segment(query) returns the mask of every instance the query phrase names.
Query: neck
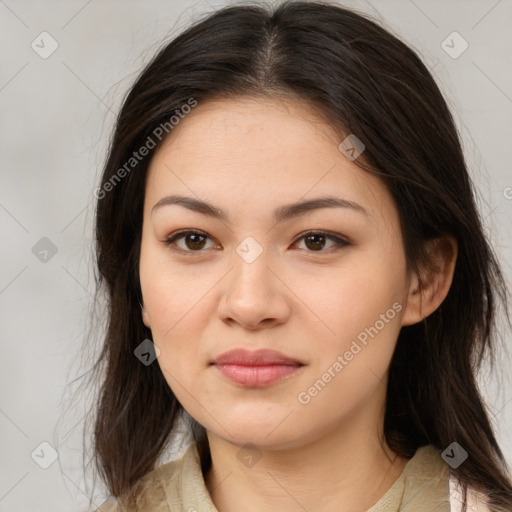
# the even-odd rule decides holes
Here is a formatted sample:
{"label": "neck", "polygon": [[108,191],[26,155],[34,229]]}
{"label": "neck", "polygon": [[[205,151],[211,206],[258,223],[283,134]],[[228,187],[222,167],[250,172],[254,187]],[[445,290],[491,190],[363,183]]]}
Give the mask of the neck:
{"label": "neck", "polygon": [[292,448],[267,450],[243,451],[239,446],[208,432],[208,438],[212,459],[212,465],[205,478],[207,488],[217,509],[221,512],[275,510],[286,512],[312,510],[319,512],[340,512],[340,503],[344,503],[343,512],[362,512],[372,507],[394,483],[406,465],[407,459],[396,456],[383,441],[379,443],[379,429],[362,429],[362,424],[356,421],[342,428],[338,427],[329,433],[311,442],[303,443]]}

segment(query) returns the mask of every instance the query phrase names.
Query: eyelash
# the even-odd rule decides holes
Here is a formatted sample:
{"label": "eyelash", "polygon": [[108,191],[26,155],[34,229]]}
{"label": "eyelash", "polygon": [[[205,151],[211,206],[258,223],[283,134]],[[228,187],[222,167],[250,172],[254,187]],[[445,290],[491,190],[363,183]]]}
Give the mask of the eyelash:
{"label": "eyelash", "polygon": [[[172,234],[166,239],[164,240],[164,244],[167,246],[173,251],[189,256],[193,256],[202,252],[206,250],[186,250],[172,246],[174,242],[190,234],[196,234],[204,236],[211,239],[206,232],[195,230],[181,230]],[[306,251],[313,254],[318,253],[327,252],[331,249],[341,248],[350,245],[348,241],[338,236],[322,230],[312,230],[303,233],[293,242],[294,244],[303,239],[309,235],[323,235],[327,238],[335,242],[336,246],[323,250],[314,251],[310,250]]]}

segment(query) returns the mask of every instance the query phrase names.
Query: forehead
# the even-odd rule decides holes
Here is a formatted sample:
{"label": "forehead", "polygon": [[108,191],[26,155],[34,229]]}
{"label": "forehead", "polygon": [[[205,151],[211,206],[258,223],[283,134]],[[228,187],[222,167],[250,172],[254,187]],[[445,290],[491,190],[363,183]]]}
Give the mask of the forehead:
{"label": "forehead", "polygon": [[151,207],[165,195],[178,193],[205,199],[224,208],[243,206],[246,212],[249,208],[270,210],[279,205],[321,195],[336,195],[352,201],[365,204],[369,212],[393,207],[391,198],[386,188],[378,178],[361,169],[340,152],[339,147],[343,135],[323,119],[312,107],[294,100],[274,100],[245,98],[210,100],[199,104],[174,127],[151,161],[146,187],[147,206]]}

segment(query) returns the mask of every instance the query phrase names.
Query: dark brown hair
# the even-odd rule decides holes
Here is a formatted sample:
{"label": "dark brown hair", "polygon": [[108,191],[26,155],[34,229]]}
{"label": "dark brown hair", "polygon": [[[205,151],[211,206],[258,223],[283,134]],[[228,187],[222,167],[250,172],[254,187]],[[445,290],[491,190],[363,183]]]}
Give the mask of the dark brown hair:
{"label": "dark brown hair", "polygon": [[[418,273],[427,260],[425,248],[428,240],[450,234],[458,241],[458,255],[452,286],[442,305],[422,322],[401,329],[390,368],[383,435],[391,448],[401,456],[411,457],[417,448],[429,444],[443,450],[456,440],[470,455],[454,472],[464,486],[469,485],[489,495],[492,511],[512,510],[512,489],[506,466],[476,382],[476,374],[486,354],[492,363],[494,355],[494,325],[498,303],[506,306],[507,292],[497,261],[483,231],[457,131],[449,109],[432,76],[417,55],[399,39],[363,15],[331,3],[292,1],[271,8],[261,4],[225,7],[197,21],[160,50],[142,72],[125,99],[117,120],[99,190],[96,215],[97,294],[105,292],[108,300],[107,336],[93,370],[102,380],[95,421],[94,446],[98,471],[114,496],[120,496],[153,468],[171,438],[182,409],[156,364],[145,366],[134,355],[134,349],[152,333],[142,322],[140,307],[141,293],[138,273],[146,173],[155,147],[128,172],[118,173],[138,149],[192,97],[199,103],[218,97],[297,98],[339,129],[340,139],[353,132],[365,144],[365,152],[355,162],[368,172],[377,173],[392,194],[399,211],[408,266]],[[202,427],[195,424],[194,436],[204,439]]]}

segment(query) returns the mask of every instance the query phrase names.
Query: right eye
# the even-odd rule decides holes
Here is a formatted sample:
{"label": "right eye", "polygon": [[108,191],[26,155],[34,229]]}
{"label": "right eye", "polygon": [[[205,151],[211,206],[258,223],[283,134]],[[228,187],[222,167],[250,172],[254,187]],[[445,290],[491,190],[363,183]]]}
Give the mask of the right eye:
{"label": "right eye", "polygon": [[[164,242],[171,250],[183,253],[191,254],[192,253],[205,252],[201,250],[205,247],[207,239],[211,239],[206,233],[198,230],[180,230],[170,235]],[[184,240],[184,243],[181,247],[174,242]]]}

